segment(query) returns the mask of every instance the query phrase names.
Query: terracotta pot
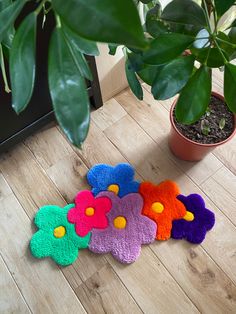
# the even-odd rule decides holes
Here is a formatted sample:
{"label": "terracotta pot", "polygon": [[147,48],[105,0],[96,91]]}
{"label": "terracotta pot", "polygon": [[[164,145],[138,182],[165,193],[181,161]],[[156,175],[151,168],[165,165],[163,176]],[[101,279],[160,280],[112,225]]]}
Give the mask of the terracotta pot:
{"label": "terracotta pot", "polygon": [[[175,107],[177,100],[176,98],[171,108],[170,113],[171,129],[169,137],[169,146],[174,155],[183,160],[192,161],[198,161],[202,159],[215,148],[229,141],[236,133],[236,114],[234,121],[234,130],[232,134],[228,138],[223,141],[217,143],[211,144],[203,144],[195,142],[187,138],[182,134],[180,132],[177,128],[174,122],[173,117],[173,111]],[[216,92],[212,92],[212,95],[224,101],[224,97]]]}

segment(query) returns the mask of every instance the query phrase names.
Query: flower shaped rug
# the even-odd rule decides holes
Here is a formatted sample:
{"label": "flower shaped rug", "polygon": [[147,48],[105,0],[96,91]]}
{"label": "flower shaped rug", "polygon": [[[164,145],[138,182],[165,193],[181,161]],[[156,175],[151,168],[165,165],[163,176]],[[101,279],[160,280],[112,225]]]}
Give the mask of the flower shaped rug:
{"label": "flower shaped rug", "polygon": [[155,240],[156,230],[156,224],[150,219],[142,215],[141,213],[143,205],[143,199],[138,193],[132,193],[121,198],[111,192],[102,192],[97,195],[100,197],[109,197],[112,202],[112,209],[107,215],[109,222],[109,227],[103,230],[93,230],[89,247],[90,250],[96,253],[106,253],[110,252],[117,260],[123,263],[130,263],[135,261],[138,257],[140,253],[142,244],[147,244],[151,243]]}
{"label": "flower shaped rug", "polygon": [[204,240],[207,232],[212,229],[215,222],[214,213],[207,209],[201,195],[193,194],[186,196],[180,195],[180,190],[175,182],[167,180],[157,184],[146,182],[140,183],[134,180],[135,172],[133,166],[122,163],[115,166],[100,164],[94,166],[88,171],[87,178],[92,190],[79,191],[75,198],[75,204],[69,204],[63,208],[53,205],[48,205],[38,209],[34,221],[39,230],[32,237],[30,244],[32,255],[37,258],[51,257],[58,264],[64,266],[70,265],[77,259],[80,249],[88,248],[92,252],[100,254],[111,253],[115,259],[122,263],[132,263],[139,257],[142,245],[151,243],[155,240],[167,240],[171,237],[175,239],[185,239],[190,242],[198,244]]}
{"label": "flower shaped rug", "polygon": [[183,218],[186,213],[186,209],[182,202],[181,202],[176,198],[180,191],[176,183],[172,181],[167,180],[157,185],[155,185],[150,182],[145,182],[141,183],[139,192],[143,196],[144,200],[143,214],[147,216],[153,220],[157,223],[157,228],[156,239],[161,240],[166,240],[170,238],[172,225],[172,220]]}
{"label": "flower shaped rug", "polygon": [[31,251],[34,256],[38,258],[46,257],[50,257],[57,263],[64,266],[71,264],[78,258],[79,249],[83,249],[88,247],[89,239],[90,241],[90,232],[84,237],[80,237],[75,233],[74,225],[70,224],[67,220],[67,216],[68,210],[74,206],[74,204],[70,204],[63,208],[52,205],[45,206],[39,209],[36,215],[34,220],[35,224],[39,229],[33,236],[30,242]]}
{"label": "flower shaped rug", "polygon": [[181,201],[186,207],[189,213],[189,215],[183,219],[173,221],[172,232],[171,236],[175,239],[185,239],[190,242],[196,244],[200,244],[205,238],[207,231],[211,230],[215,223],[215,216],[210,210],[205,207],[205,203],[203,199],[200,195],[196,194],[191,194],[188,196],[180,195],[177,197],[179,201]]}
{"label": "flower shaped rug", "polygon": [[109,198],[105,197],[94,197],[92,193],[86,190],[87,191],[82,191],[77,194],[75,201],[76,206],[70,209],[67,216],[69,222],[75,224],[75,228],[76,232],[79,236],[83,237],[88,234],[88,232],[92,230],[92,228],[104,229],[108,226],[108,222],[106,214],[111,208],[112,204]]}
{"label": "flower shaped rug", "polygon": [[93,194],[96,195],[102,191],[112,191],[120,197],[122,197],[130,193],[138,192],[139,186],[140,183],[134,180],[135,171],[131,165],[122,163],[114,167],[104,164],[100,164],[96,165],[90,169],[87,175],[87,179],[92,189]]}

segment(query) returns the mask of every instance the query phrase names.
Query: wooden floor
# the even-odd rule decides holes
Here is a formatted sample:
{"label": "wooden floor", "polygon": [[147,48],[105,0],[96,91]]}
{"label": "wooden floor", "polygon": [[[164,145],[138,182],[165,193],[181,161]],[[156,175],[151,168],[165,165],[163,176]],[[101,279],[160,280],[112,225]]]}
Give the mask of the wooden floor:
{"label": "wooden floor", "polygon": [[[131,313],[236,313],[236,138],[198,163],[190,163],[177,160],[169,151],[167,141],[169,126],[168,112],[172,100],[161,102],[155,102],[144,84],[145,101],[141,102],[137,101],[128,89],[106,103],[104,107],[93,113],[89,135],[81,152],[70,145],[56,125],[51,125],[31,137],[0,158],[0,244],[1,248],[0,265],[0,313]],[[38,208],[46,204],[55,204],[62,206],[72,201],[77,192],[88,187],[85,178],[87,170],[96,163],[114,164],[127,161],[136,167],[137,177],[142,180],[151,180],[157,183],[167,178],[175,180],[180,186],[183,194],[200,193],[206,201],[207,207],[213,210],[216,216],[216,225],[201,245],[193,245],[183,241],[156,242],[151,245],[143,247],[140,258],[134,264],[127,266],[121,265],[109,255],[95,255],[86,250],[81,251],[79,259],[71,266],[59,269],[50,259],[36,260],[31,256],[28,246],[30,238],[36,229],[32,222],[34,216]],[[215,89],[220,90],[223,82],[219,76],[214,82]]]}

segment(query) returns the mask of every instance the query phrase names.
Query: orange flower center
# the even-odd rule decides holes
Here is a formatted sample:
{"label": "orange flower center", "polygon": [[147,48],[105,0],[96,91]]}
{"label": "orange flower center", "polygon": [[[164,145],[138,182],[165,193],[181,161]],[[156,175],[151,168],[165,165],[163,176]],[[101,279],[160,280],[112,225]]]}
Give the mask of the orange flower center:
{"label": "orange flower center", "polygon": [[88,216],[93,216],[95,212],[95,209],[92,207],[88,207],[87,209],[86,207],[85,214]]}
{"label": "orange flower center", "polygon": [[164,205],[162,203],[158,202],[154,202],[151,207],[151,210],[155,212],[156,213],[162,213],[164,209]]}
{"label": "orange flower center", "polygon": [[53,234],[54,232],[54,236],[57,238],[61,238],[64,237],[65,233],[66,235],[66,230],[64,226],[60,226],[56,228],[55,227]]}
{"label": "orange flower center", "polygon": [[116,184],[112,184],[108,186],[107,190],[112,192],[116,194],[117,196],[119,192],[119,186]]}
{"label": "orange flower center", "polygon": [[114,219],[113,224],[114,222],[114,227],[118,229],[124,229],[126,226],[127,222],[125,217],[121,216],[118,216]]}

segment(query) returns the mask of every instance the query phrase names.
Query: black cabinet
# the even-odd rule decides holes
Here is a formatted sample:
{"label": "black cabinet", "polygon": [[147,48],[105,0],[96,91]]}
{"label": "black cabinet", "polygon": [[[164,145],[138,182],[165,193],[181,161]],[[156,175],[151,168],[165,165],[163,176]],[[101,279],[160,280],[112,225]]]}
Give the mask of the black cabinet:
{"label": "black cabinet", "polygon": [[[36,57],[37,61],[36,72],[36,82],[32,98],[26,110],[19,115],[17,115],[11,107],[11,94],[4,93],[4,83],[0,74],[0,153],[6,150],[11,146],[20,141],[50,121],[54,119],[54,117],[48,88],[47,73],[48,45],[51,33],[54,26],[54,18],[50,15],[46,21],[46,26],[42,29],[40,21],[38,24]],[[97,72],[95,60],[93,57],[87,57],[92,71],[94,80],[92,82],[88,81],[87,84],[88,92],[90,97],[91,105],[96,108],[100,107],[102,104],[100,89]],[[32,10],[30,2],[23,11],[23,15],[25,15]]]}

